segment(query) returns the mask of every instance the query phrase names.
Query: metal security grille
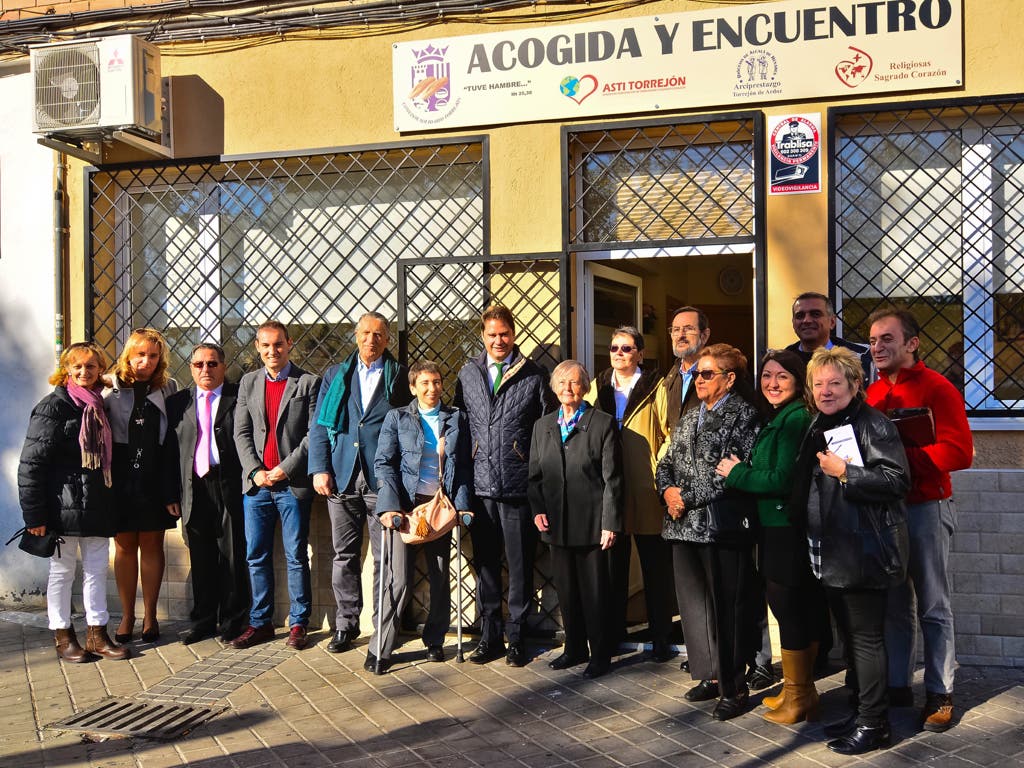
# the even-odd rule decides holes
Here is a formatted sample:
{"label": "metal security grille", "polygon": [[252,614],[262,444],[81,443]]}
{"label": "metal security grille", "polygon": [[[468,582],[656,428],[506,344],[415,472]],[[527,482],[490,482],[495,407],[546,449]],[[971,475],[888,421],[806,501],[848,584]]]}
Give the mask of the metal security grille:
{"label": "metal security grille", "polygon": [[[480,314],[493,303],[507,306],[516,318],[516,342],[522,352],[550,371],[563,357],[568,334],[566,328],[569,302],[564,293],[567,289],[567,260],[563,254],[529,254],[514,256],[492,256],[455,259],[420,260],[400,259],[400,357],[411,362],[430,358],[440,365],[446,385],[453,394],[457,373],[467,361],[481,353]],[[549,634],[561,627],[555,595],[545,557],[539,552],[534,577],[536,600],[529,627],[536,633]],[[472,560],[472,545],[468,531],[463,534],[463,618],[467,628],[479,630]],[[409,617],[413,622],[426,619],[426,591],[415,591]],[[458,575],[454,549],[451,560],[453,615],[456,598],[455,581]],[[416,560],[417,583],[426,584],[426,569],[421,557]]]}
{"label": "metal security grille", "polygon": [[971,415],[1024,415],[1024,159],[1024,102],[1017,96],[998,101],[975,100],[922,102],[893,108],[843,108],[830,111],[834,150],[833,171],[834,281],[845,337],[864,342],[868,336],[867,317],[874,309],[894,302],[912,311],[922,328],[920,354],[929,366],[941,372],[963,392]]}
{"label": "metal security grille", "polygon": [[754,236],[755,208],[755,142],[760,132],[760,120],[750,115],[686,119],[591,129],[586,127],[567,130],[570,243],[573,250],[599,250],[619,243],[680,245],[750,241]]}
{"label": "metal security grille", "polygon": [[91,289],[89,322],[94,338],[115,355],[133,327],[152,326],[164,331],[172,348],[171,374],[188,382],[187,354],[196,342],[214,340],[225,347],[232,376],[258,366],[252,343],[256,325],[272,317],[288,325],[296,345],[291,358],[305,369],[319,372],[351,351],[353,324],[363,312],[373,310],[394,317],[398,302],[396,265],[400,257],[428,260],[480,253],[486,249],[483,141],[464,141],[256,158],[225,159],[217,162],[153,165],[98,171],[90,173]]}

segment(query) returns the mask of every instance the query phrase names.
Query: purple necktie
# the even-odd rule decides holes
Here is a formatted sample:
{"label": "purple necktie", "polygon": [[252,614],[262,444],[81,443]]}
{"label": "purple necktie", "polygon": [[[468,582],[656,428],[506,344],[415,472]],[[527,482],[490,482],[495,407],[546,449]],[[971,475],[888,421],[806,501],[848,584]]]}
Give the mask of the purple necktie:
{"label": "purple necktie", "polygon": [[215,393],[209,391],[203,399],[203,406],[201,410],[200,429],[200,435],[197,443],[194,464],[195,474],[199,477],[203,477],[209,472],[211,459],[212,403]]}

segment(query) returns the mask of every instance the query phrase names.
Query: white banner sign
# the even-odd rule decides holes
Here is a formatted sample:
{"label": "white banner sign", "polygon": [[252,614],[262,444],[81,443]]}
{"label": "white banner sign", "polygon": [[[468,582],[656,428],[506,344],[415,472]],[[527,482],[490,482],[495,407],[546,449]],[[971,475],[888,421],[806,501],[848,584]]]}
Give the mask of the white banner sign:
{"label": "white banner sign", "polygon": [[791,0],[784,2],[719,7],[703,11],[529,29],[511,29],[489,34],[434,39],[393,45],[393,94],[396,131],[411,131],[710,107],[736,108],[769,102],[957,87],[963,83],[963,21],[961,0],[870,0],[827,3],[820,0]]}

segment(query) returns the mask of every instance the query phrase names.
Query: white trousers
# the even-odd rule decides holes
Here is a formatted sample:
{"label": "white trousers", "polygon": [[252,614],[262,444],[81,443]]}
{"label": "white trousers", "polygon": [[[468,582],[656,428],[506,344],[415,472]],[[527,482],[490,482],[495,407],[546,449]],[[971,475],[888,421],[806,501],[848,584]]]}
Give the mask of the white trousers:
{"label": "white trousers", "polygon": [[87,624],[91,626],[106,626],[109,618],[107,609],[106,586],[109,557],[109,537],[87,537],[63,536],[65,543],[60,546],[60,557],[56,553],[51,557],[47,591],[47,604],[50,630],[71,628],[71,608],[72,588],[79,550],[81,554],[83,573],[83,600]]}

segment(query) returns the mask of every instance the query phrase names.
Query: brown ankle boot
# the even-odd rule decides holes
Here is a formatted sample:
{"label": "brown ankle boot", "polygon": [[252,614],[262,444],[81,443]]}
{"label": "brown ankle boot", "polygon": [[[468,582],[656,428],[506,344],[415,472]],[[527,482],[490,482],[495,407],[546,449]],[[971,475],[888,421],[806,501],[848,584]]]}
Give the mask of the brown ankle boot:
{"label": "brown ankle boot", "polygon": [[[762,698],[762,704],[770,710],[776,710],[784,704],[786,693],[785,684],[780,692],[777,696],[767,696]],[[819,643],[816,641],[811,643],[808,650],[813,652],[816,658]],[[784,671],[784,678],[786,676]]]}
{"label": "brown ankle boot", "polygon": [[85,650],[106,659],[115,660],[123,660],[128,658],[130,653],[129,648],[117,645],[110,640],[105,626],[94,626],[90,625],[87,629],[87,637]]}
{"label": "brown ankle boot", "polygon": [[793,724],[804,721],[816,721],[819,717],[819,702],[813,679],[813,667],[816,655],[816,647],[813,643],[809,648],[798,651],[782,649],[782,656],[784,683],[784,692],[782,696],[782,702],[778,708],[765,714],[764,719],[781,724]]}
{"label": "brown ankle boot", "polygon": [[59,629],[55,630],[55,639],[56,651],[58,658],[71,663],[81,663],[89,660],[89,654],[79,645],[73,626],[65,629]]}

